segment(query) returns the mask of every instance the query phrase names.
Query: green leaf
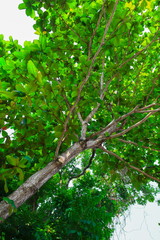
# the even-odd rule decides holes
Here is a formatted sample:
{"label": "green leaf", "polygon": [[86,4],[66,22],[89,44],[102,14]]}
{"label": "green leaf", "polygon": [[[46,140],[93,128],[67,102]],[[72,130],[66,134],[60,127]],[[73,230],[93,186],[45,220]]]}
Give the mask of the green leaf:
{"label": "green leaf", "polygon": [[72,96],[73,98],[77,96],[77,91],[73,91],[72,94]]}
{"label": "green leaf", "polygon": [[33,82],[29,83],[25,88],[26,89],[26,93],[31,95],[34,96],[36,91],[38,87],[39,86],[35,83],[31,83]]}
{"label": "green leaf", "polygon": [[24,159],[20,160],[19,167],[22,168],[26,168],[27,167],[26,163],[29,161],[27,159],[23,158]]}
{"label": "green leaf", "polygon": [[[5,219],[1,217],[0,216],[0,221],[2,221],[2,223]],[[3,240],[3,237],[2,239]],[[5,237],[4,239],[5,240]]]}
{"label": "green leaf", "polygon": [[1,96],[5,97],[6,98],[10,99],[14,98],[14,93],[5,91],[0,91]]}
{"label": "green leaf", "polygon": [[19,158],[14,158],[13,156],[9,155],[7,155],[6,158],[8,163],[14,166],[18,166],[19,162]]}
{"label": "green leaf", "polygon": [[4,137],[8,137],[8,133],[6,131],[2,130],[2,136]]}
{"label": "green leaf", "polygon": [[0,67],[5,65],[6,63],[4,58],[2,57],[0,57]]}
{"label": "green leaf", "polygon": [[27,64],[27,68],[29,73],[32,74],[36,79],[38,72],[38,70],[34,64],[32,60],[29,60]]}
{"label": "green leaf", "polygon": [[9,190],[8,189],[7,181],[8,180],[4,179],[5,184],[4,185],[4,190],[7,194]]}
{"label": "green leaf", "polygon": [[42,84],[43,83],[42,78],[42,74],[39,70],[37,74],[37,79],[40,84]]}
{"label": "green leaf", "polygon": [[18,5],[18,9],[21,10],[26,9],[26,7],[25,3],[21,3]]}
{"label": "green leaf", "polygon": [[26,93],[21,91],[16,90],[12,91],[14,92],[14,96],[23,97],[27,96],[26,95]]}
{"label": "green leaf", "polygon": [[16,208],[16,206],[13,200],[12,200],[7,197],[3,197],[3,200],[9,204],[14,208]]}
{"label": "green leaf", "polygon": [[17,166],[16,170],[19,175],[19,180],[22,181],[24,180],[24,174],[22,169],[18,167]]}
{"label": "green leaf", "polygon": [[44,49],[46,48],[46,44],[47,42],[46,41],[47,39],[45,35],[41,35],[39,41],[40,39],[40,42],[43,50]]}

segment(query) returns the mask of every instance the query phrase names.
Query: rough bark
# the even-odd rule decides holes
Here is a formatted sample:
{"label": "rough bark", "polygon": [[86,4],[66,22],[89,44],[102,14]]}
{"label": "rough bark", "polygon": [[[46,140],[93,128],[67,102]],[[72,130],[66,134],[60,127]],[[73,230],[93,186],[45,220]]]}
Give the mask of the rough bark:
{"label": "rough bark", "polygon": [[[101,144],[102,140],[103,139],[97,139],[95,140],[91,140],[78,142],[76,143],[66,151],[58,157],[56,161],[52,161],[45,167],[34,174],[15,191],[10,195],[7,197],[11,200],[13,200],[16,207],[17,208],[22,205],[25,201],[36,193],[40,188],[43,185],[66,164],[75,157],[81,152],[87,149],[95,148],[99,146]],[[5,219],[11,215],[11,205],[4,201],[3,200],[0,204],[0,217],[4,219]]]}

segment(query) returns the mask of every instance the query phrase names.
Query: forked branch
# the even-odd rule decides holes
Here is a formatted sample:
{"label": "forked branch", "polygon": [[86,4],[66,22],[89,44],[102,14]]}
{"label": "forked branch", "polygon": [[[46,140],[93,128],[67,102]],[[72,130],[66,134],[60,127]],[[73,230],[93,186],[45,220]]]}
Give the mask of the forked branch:
{"label": "forked branch", "polygon": [[152,106],[158,105],[154,103],[152,104],[151,104],[143,108],[139,108],[139,110],[137,105],[132,111],[131,111],[126,114],[122,115],[122,116],[115,120],[114,120],[107,125],[106,127],[99,131],[91,135],[89,138],[93,138],[94,136],[103,135],[107,132],[110,127],[120,122],[133,114],[138,113],[143,113],[143,111],[147,111],[147,112],[149,111],[149,114],[148,114],[141,120],[135,124],[134,124],[128,128],[121,132],[110,136],[105,138],[108,139],[115,138],[123,135],[128,132],[132,129],[138,126],[147,120],[150,116],[156,112],[158,112],[160,111],[159,107],[158,109],[151,110],[144,110],[150,108]]}
{"label": "forked branch", "polygon": [[115,138],[121,136],[125,134],[134,128],[137,127],[146,121],[153,113],[154,112],[151,112],[147,115],[141,120],[135,124],[129,127],[123,131],[119,133],[112,135],[106,138],[106,139],[110,139]]}

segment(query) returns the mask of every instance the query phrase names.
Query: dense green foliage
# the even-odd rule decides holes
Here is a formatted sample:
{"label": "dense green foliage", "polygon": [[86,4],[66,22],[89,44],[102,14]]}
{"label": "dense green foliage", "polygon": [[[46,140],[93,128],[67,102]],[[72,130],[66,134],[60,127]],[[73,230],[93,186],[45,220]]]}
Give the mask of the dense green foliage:
{"label": "dense green foliage", "polygon": [[[2,131],[0,139],[1,171],[0,169],[1,191],[0,196],[14,207],[14,203],[7,198],[8,194],[15,190],[29,177],[65,151],[76,142],[84,139],[84,119],[87,123],[87,129],[85,139],[95,139],[110,122],[128,113],[135,108],[135,111],[117,122],[116,129],[111,133],[104,131],[103,147],[99,148],[92,159],[92,150],[85,150],[63,168],[36,194],[3,224],[0,226],[6,240],[11,235],[15,239],[111,239],[113,218],[124,211],[132,203],[137,202],[144,204],[148,201],[153,201],[155,192],[149,183],[151,179],[160,182],[160,170],[158,123],[160,122],[159,107],[160,88],[158,75],[159,69],[158,21],[159,17],[158,0],[107,1],[97,0],[56,0],[23,0],[23,3],[19,5],[19,9],[25,9],[27,15],[35,20],[34,28],[40,39],[31,42],[25,41],[23,46],[19,45],[17,40],[13,40],[11,36],[8,42],[0,34],[0,127]],[[8,133],[7,129],[13,129],[13,134]]]}
{"label": "dense green foliage", "polygon": [[[11,216],[4,224],[1,224],[0,228],[5,240],[16,239],[14,240],[43,239],[87,239],[96,239],[105,240],[110,239],[114,229],[113,221],[114,217],[122,214],[127,209],[128,205],[132,204],[136,201],[143,205],[148,200],[153,201],[153,189],[148,186],[141,186],[141,195],[139,195],[139,191],[133,190],[129,185],[125,185],[120,181],[114,184],[95,173],[91,174],[88,172],[81,178],[75,181],[73,185],[67,188],[65,174],[66,168],[63,173],[58,174],[43,187],[40,192],[36,193],[29,201],[20,208],[16,214]],[[70,164],[70,169],[74,170],[74,166]]]}

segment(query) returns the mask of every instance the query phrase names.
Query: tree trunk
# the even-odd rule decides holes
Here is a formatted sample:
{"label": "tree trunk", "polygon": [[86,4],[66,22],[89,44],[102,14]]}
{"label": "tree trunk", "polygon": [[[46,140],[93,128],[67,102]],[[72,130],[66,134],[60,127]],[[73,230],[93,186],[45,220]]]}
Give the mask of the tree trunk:
{"label": "tree trunk", "polygon": [[[77,142],[78,143],[76,143],[66,151],[58,157],[56,161],[52,161],[45,167],[34,174],[15,191],[10,195],[7,197],[11,200],[13,200],[16,207],[17,208],[22,205],[25,201],[36,193],[40,188],[43,185],[55,174],[65,165],[72,159],[78,155],[78,154],[86,149],[96,148],[102,141],[102,139],[98,138],[100,139]],[[8,203],[4,201],[3,200],[0,204],[0,217],[4,219],[5,219],[11,215],[13,211],[9,210],[11,209],[11,205]]]}

